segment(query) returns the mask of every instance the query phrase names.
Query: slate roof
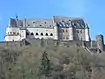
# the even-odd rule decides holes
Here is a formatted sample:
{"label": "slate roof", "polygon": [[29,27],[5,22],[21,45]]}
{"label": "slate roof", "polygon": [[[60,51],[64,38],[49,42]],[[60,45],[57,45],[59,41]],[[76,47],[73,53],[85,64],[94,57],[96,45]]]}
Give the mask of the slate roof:
{"label": "slate roof", "polygon": [[58,26],[65,27],[74,27],[78,29],[82,29],[83,28],[84,29],[86,25],[85,24],[84,20],[80,18],[76,18],[68,17],[64,17],[54,16],[53,19],[54,17],[54,21]]}
{"label": "slate roof", "polygon": [[79,29],[89,28],[87,24],[86,26],[86,24],[82,18],[77,18],[69,17],[57,16],[53,16],[53,18],[49,19],[28,19],[18,20],[18,23],[16,19],[10,18],[10,26],[13,27],[18,27],[16,26],[21,27],[26,27],[33,28],[37,27],[44,28],[54,28],[52,27],[56,25],[55,24],[60,27],[73,27]]}
{"label": "slate roof", "polygon": [[39,28],[43,27],[41,28],[45,27],[48,28],[49,26],[49,28],[53,27],[53,20],[51,19],[26,19],[26,27],[41,27]]}

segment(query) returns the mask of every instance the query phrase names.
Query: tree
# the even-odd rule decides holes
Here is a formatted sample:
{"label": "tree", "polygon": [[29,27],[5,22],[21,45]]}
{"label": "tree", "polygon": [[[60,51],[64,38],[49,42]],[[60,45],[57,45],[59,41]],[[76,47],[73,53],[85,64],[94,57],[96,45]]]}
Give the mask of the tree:
{"label": "tree", "polygon": [[44,41],[42,37],[41,42],[41,47],[44,47]]}
{"label": "tree", "polygon": [[46,77],[48,77],[50,73],[50,60],[48,59],[48,55],[45,50],[43,54],[42,53],[41,63],[39,69],[40,73],[38,74],[43,75]]}

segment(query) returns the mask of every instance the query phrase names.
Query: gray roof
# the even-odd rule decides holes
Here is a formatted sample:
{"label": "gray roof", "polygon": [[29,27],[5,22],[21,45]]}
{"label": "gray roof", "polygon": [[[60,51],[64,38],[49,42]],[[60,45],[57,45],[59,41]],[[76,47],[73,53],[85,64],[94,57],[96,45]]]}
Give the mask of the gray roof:
{"label": "gray roof", "polygon": [[78,29],[86,28],[85,27],[85,23],[83,19],[79,18],[65,17],[58,16],[54,16],[53,18],[55,23],[59,26],[64,27],[74,27]]}
{"label": "gray roof", "polygon": [[45,28],[50,27],[50,28],[53,27],[53,23],[52,19],[26,19],[26,27],[47,27]]}
{"label": "gray roof", "polygon": [[40,27],[44,28],[42,27],[46,28],[44,27],[48,28],[52,28],[54,25],[55,24],[60,27],[74,27],[78,29],[80,29],[84,28],[82,29],[87,28],[89,27],[87,26],[82,18],[75,18],[69,17],[57,16],[53,16],[53,20],[52,18],[50,19],[28,19],[18,20],[18,21],[15,19],[10,18],[10,23],[11,27],[18,27],[16,26],[21,27],[30,27],[31,28],[38,27],[42,28]]}
{"label": "gray roof", "polygon": [[10,20],[9,25],[10,23],[9,27],[17,27],[17,24],[16,19],[10,18]]}

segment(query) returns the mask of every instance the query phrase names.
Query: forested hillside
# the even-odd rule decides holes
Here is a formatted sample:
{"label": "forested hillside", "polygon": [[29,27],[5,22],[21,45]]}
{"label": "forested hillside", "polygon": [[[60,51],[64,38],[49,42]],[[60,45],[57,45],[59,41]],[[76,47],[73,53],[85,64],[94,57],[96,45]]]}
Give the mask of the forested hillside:
{"label": "forested hillside", "polygon": [[7,46],[3,47],[0,47],[0,79],[105,79],[105,54],[96,54],[92,55],[87,51],[81,47],[73,46],[68,47],[62,46],[49,46],[51,45],[44,47],[42,43],[41,46],[37,46],[33,45],[25,46],[19,48],[15,47],[11,47]]}

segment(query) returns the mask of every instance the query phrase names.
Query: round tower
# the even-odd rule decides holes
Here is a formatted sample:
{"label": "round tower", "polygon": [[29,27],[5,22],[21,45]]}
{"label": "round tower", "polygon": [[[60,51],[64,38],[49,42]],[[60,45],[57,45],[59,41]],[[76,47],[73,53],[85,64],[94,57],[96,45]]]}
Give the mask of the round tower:
{"label": "round tower", "polygon": [[98,52],[103,52],[104,48],[104,39],[102,34],[96,36],[96,40],[97,44]]}

